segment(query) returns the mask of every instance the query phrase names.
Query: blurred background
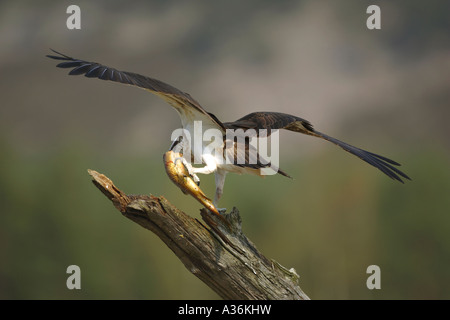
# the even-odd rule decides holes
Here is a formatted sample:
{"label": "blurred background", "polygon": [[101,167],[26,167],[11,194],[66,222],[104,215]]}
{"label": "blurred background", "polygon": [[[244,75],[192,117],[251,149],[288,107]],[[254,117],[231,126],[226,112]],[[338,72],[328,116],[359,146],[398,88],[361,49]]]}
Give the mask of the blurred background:
{"label": "blurred background", "polygon": [[[0,299],[216,299],[220,297],[189,272],[155,235],[123,217],[92,184],[86,169],[94,169],[108,176],[126,193],[160,195],[198,219],[200,204],[184,194],[167,178],[161,157],[170,145],[170,134],[181,125],[177,113],[165,102],[143,90],[99,80],[67,76],[67,70],[55,68],[56,62],[45,57],[51,48],[74,57],[157,78],[191,94],[203,107],[224,121],[233,121],[253,111],[276,111],[290,113],[310,120],[317,130],[402,163],[402,168],[413,180],[401,185],[372,167],[325,141],[289,132],[280,132],[280,165],[294,180],[278,176],[259,177],[228,175],[221,207],[240,208],[244,231],[262,253],[286,267],[297,269],[302,289],[313,299],[450,299],[450,265],[450,130],[448,125],[450,94],[450,2],[438,1],[296,1],[170,1],[1,1],[0,6],[0,244]],[[66,268],[73,263],[81,268],[81,290],[66,289]],[[68,30],[66,8],[73,3],[81,7],[81,30]],[[368,30],[366,8],[373,3],[381,7],[381,30]],[[368,290],[366,268],[374,264],[381,268],[381,290]],[[202,189],[212,197],[214,193],[214,176],[202,176]]]}

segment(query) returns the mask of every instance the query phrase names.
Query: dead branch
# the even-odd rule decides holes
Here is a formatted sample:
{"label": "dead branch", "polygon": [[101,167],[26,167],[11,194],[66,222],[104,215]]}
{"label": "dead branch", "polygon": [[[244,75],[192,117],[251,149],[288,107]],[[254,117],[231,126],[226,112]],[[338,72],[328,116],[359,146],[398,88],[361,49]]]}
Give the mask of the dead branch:
{"label": "dead branch", "polygon": [[117,188],[109,178],[92,170],[87,170],[93,178],[93,182],[124,216],[156,234],[175,254],[183,263],[187,269],[200,279],[224,299],[280,300],[281,299],[293,299],[302,300],[309,299],[298,284],[298,276],[293,268],[289,270],[272,260],[268,259],[259,252],[254,245],[242,232],[239,211],[235,208],[228,214],[224,215],[229,224],[225,224],[219,219],[205,209],[201,209],[201,214],[208,226],[186,214],[172,205],[163,197],[141,195],[135,196],[127,195]]}

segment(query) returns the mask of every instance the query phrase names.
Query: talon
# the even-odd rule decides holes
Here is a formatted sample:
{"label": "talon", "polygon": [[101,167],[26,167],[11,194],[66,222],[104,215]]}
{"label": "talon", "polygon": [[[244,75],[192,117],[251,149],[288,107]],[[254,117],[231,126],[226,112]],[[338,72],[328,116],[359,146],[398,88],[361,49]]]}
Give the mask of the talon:
{"label": "talon", "polygon": [[225,214],[227,209],[225,208],[216,208],[219,213],[221,214]]}
{"label": "talon", "polygon": [[174,159],[174,163],[176,167],[178,161],[182,161],[181,162],[188,172],[190,177],[191,177],[198,187],[200,184],[200,180],[197,175],[193,172],[193,168],[191,164],[187,162],[185,158],[181,157],[178,157]]}
{"label": "talon", "polygon": [[181,161],[186,168],[187,170],[188,168],[188,167],[186,159],[182,157],[176,157],[173,162],[174,162],[175,165],[177,165],[177,162]]}
{"label": "talon", "polygon": [[198,186],[200,186],[200,180],[196,174],[194,173],[191,175],[190,175],[193,180],[197,185]]}
{"label": "talon", "polygon": [[178,165],[176,164],[180,161],[186,169],[191,177],[193,176],[192,167],[186,160],[186,159],[182,157],[178,157],[174,159],[174,163],[176,167]]}

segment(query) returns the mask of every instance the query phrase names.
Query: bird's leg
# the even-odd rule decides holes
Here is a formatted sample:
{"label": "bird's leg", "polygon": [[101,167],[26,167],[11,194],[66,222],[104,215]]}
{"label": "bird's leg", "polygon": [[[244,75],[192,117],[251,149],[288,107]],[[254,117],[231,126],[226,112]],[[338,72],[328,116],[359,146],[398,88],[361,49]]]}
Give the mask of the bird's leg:
{"label": "bird's leg", "polygon": [[[175,166],[179,160],[180,161],[181,161],[191,177],[197,185],[198,187],[200,184],[200,180],[197,175],[193,172],[193,168],[191,164],[187,162],[187,160],[183,157],[178,157],[174,159]],[[183,139],[181,136],[174,140],[170,147],[169,151],[180,152],[180,150],[174,150],[177,149],[182,149],[182,143]]]}
{"label": "bird's leg", "polygon": [[194,167],[189,163],[187,162],[185,158],[176,158],[175,161],[182,161],[183,165],[184,165],[191,176],[196,182],[201,180],[195,175],[198,174],[209,174],[215,172],[217,169],[217,164],[214,157],[213,157],[209,155],[203,155],[203,160],[206,165],[203,167],[199,167],[201,168]]}
{"label": "bird's leg", "polygon": [[210,166],[206,165],[206,166],[200,168],[192,167],[191,166],[193,175],[194,174],[198,173],[203,174],[209,174],[214,172],[215,170],[216,172],[216,166]]}
{"label": "bird's leg", "polygon": [[198,186],[200,185],[200,180],[194,171],[195,168],[183,157],[178,157],[174,159],[175,166],[179,160],[180,161],[181,161],[191,177]]}
{"label": "bird's leg", "polygon": [[217,169],[217,163],[215,157],[210,154],[204,154],[202,157],[203,161],[205,164],[205,166],[200,168],[192,167],[192,172],[198,174],[209,174],[215,172]]}
{"label": "bird's leg", "polygon": [[225,179],[227,172],[219,169],[215,173],[215,178],[216,190],[214,199],[213,204],[222,215],[226,212],[226,208],[218,208],[218,203],[223,193],[223,190]]}

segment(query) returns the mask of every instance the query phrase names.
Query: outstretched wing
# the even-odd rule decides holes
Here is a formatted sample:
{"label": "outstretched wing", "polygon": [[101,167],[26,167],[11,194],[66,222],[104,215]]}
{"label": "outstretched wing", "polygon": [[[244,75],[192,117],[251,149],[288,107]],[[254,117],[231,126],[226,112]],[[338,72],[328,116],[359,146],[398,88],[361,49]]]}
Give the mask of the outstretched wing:
{"label": "outstretched wing", "polygon": [[398,181],[403,182],[402,178],[410,180],[408,176],[394,166],[400,166],[400,164],[390,159],[362,149],[353,146],[315,130],[309,121],[292,115],[274,112],[256,112],[247,115],[233,122],[224,123],[224,127],[231,129],[267,129],[269,133],[273,129],[284,129],[309,135],[321,138],[331,142],[375,167],[391,178]]}
{"label": "outstretched wing", "polygon": [[135,73],[117,70],[98,63],[81,60],[70,57],[56,51],[51,50],[58,55],[46,55],[50,58],[63,61],[56,66],[62,68],[72,68],[68,75],[79,75],[83,74],[89,78],[98,78],[104,80],[108,80],[142,88],[150,92],[159,96],[175,108],[179,112],[182,119],[183,125],[188,121],[199,120],[209,122],[211,126],[224,130],[223,124],[214,116],[205,111],[196,100],[193,99],[189,94],[161,81]]}

